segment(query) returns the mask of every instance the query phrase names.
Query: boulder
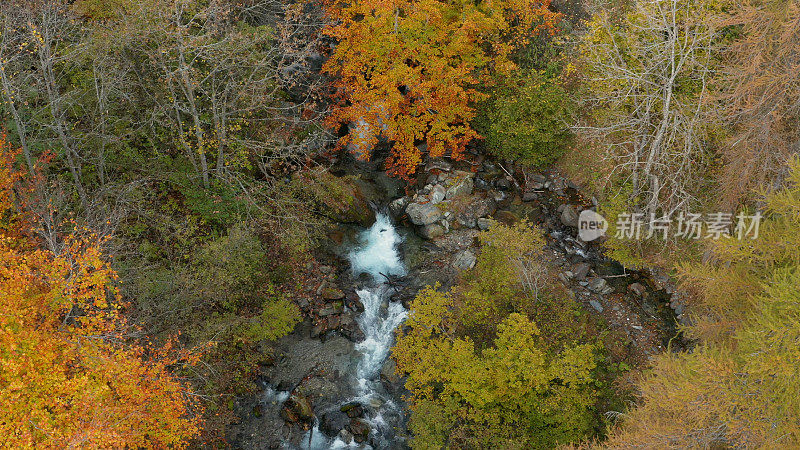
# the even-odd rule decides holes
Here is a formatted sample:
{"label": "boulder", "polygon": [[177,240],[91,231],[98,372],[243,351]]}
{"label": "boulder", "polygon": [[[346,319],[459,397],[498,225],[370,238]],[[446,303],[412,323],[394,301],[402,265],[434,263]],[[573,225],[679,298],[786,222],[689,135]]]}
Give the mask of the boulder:
{"label": "boulder", "polygon": [[397,386],[401,383],[401,379],[400,375],[396,371],[396,362],[391,358],[387,358],[381,370],[380,374],[380,378],[383,384],[388,385],[390,392],[392,387]]}
{"label": "boulder", "polygon": [[432,224],[441,219],[442,215],[441,210],[434,205],[429,203],[422,204],[418,203],[412,203],[406,207],[406,213],[411,221],[416,225],[422,226]]}
{"label": "boulder", "polygon": [[604,309],[602,305],[598,302],[595,300],[590,300],[589,302],[592,307],[599,312],[602,313]]}
{"label": "boulder", "polygon": [[513,185],[511,181],[508,178],[504,177],[499,179],[495,182],[495,186],[497,189],[505,191],[510,190]]}
{"label": "boulder", "polygon": [[365,308],[363,304],[357,294],[354,292],[347,295],[345,301],[348,308],[354,311],[359,312],[363,312]]}
{"label": "boulder", "polygon": [[468,270],[475,266],[476,261],[476,257],[474,253],[468,249],[464,250],[457,254],[453,262],[453,266],[461,270]]}
{"label": "boulder", "polygon": [[577,228],[578,226],[579,215],[576,207],[572,205],[566,205],[561,212],[560,220],[564,225],[572,227]]}
{"label": "boulder", "polygon": [[323,308],[318,311],[318,316],[324,317],[342,313],[344,309],[344,305],[341,300],[337,300],[328,304]]}
{"label": "boulder", "polygon": [[525,177],[525,181],[524,192],[526,193],[538,190],[542,190],[546,181],[547,181],[547,177],[539,173],[528,173]]}
{"label": "boulder", "polygon": [[407,197],[401,197],[394,200],[389,203],[389,211],[392,216],[396,218],[400,216],[404,213],[409,201]]}
{"label": "boulder", "polygon": [[455,221],[466,228],[475,228],[477,225],[477,219],[494,214],[496,207],[496,203],[492,198],[486,197],[477,197],[455,214]]}
{"label": "boulder", "polygon": [[509,226],[513,225],[515,222],[519,221],[519,217],[511,211],[506,210],[502,210],[496,212],[493,217],[497,221]]}
{"label": "boulder", "polygon": [[355,418],[351,420],[350,424],[347,429],[353,434],[354,439],[357,443],[361,443],[365,442],[368,438],[370,432],[370,428],[369,423],[364,420],[360,418]]}
{"label": "boulder", "polygon": [[442,158],[429,158],[424,170],[427,172],[434,170],[444,171],[446,172],[452,170],[452,164]]}
{"label": "boulder", "polygon": [[322,290],[321,295],[324,300],[328,302],[332,301],[341,300],[345,298],[345,293],[341,290],[331,286],[327,286]]}
{"label": "boulder", "polygon": [[586,287],[591,291],[600,294],[608,294],[613,292],[613,288],[609,286],[607,282],[604,278],[600,277],[593,277],[588,280]]}
{"label": "boulder", "polygon": [[349,424],[349,418],[342,411],[333,410],[325,413],[320,417],[319,429],[325,434],[332,437],[336,436]]}
{"label": "boulder", "polygon": [[426,239],[431,240],[444,235],[446,231],[442,225],[435,223],[431,224],[420,227],[418,231],[420,236]]}
{"label": "boulder", "polygon": [[310,338],[318,338],[323,335],[331,329],[328,323],[323,321],[317,323],[311,328],[310,333]]}
{"label": "boulder", "polygon": [[340,410],[346,414],[348,418],[353,418],[362,417],[364,413],[363,408],[358,402],[351,402],[341,406]]}
{"label": "boulder", "polygon": [[462,171],[456,171],[453,184],[446,190],[446,198],[448,200],[467,196],[471,194],[474,186],[473,179],[474,174]]}
{"label": "boulder", "polygon": [[442,185],[438,184],[431,189],[430,196],[431,204],[437,204],[444,200],[446,195],[446,189]]}
{"label": "boulder", "polygon": [[570,270],[572,273],[574,278],[578,281],[584,281],[586,278],[591,268],[591,266],[587,263],[577,263],[572,266]]}
{"label": "boulder", "polygon": [[647,293],[647,291],[645,287],[641,284],[637,282],[629,285],[627,289],[632,293],[640,297],[644,297]]}
{"label": "boulder", "polygon": [[347,429],[343,429],[339,432],[338,436],[339,440],[341,440],[344,444],[349,445],[350,445],[353,440],[353,435]]}
{"label": "boulder", "polygon": [[416,294],[414,289],[405,288],[395,293],[390,296],[390,301],[395,302],[400,302],[408,310],[412,302],[415,298]]}
{"label": "boulder", "polygon": [[339,316],[338,328],[342,335],[353,342],[359,342],[361,341],[366,337],[353,316],[352,313],[344,313]]}
{"label": "boulder", "polygon": [[483,217],[477,219],[476,223],[479,230],[484,231],[489,229],[491,225],[491,219]]}
{"label": "boulder", "polygon": [[281,415],[286,421],[294,423],[301,422],[310,422],[313,418],[313,410],[310,401],[305,397],[301,395],[291,395],[284,403],[281,411]]}

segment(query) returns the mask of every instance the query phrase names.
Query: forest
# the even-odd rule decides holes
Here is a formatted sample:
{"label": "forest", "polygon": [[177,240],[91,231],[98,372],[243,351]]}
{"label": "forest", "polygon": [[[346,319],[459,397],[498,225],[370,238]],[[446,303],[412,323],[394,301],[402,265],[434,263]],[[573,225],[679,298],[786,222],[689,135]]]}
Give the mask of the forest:
{"label": "forest", "polygon": [[702,448],[707,449],[800,448],[800,0],[1,0],[0,19],[0,448],[475,449]]}

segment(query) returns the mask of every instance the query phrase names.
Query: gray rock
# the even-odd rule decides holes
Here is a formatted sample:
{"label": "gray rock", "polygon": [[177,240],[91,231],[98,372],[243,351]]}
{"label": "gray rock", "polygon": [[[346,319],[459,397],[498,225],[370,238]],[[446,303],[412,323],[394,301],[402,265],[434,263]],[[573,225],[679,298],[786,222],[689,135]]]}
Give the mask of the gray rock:
{"label": "gray rock", "polygon": [[522,197],[522,201],[526,202],[530,202],[538,198],[540,193],[534,190],[529,190],[531,191],[524,191]]}
{"label": "gray rock", "polygon": [[347,445],[351,445],[350,444],[353,440],[353,435],[347,429],[343,429],[338,433],[338,438]]}
{"label": "gray rock", "polygon": [[456,256],[453,262],[453,266],[461,270],[468,270],[475,266],[476,260],[476,256],[472,251],[468,250],[463,250]]}
{"label": "gray rock", "polygon": [[500,210],[495,213],[493,217],[495,220],[508,226],[510,226],[519,221],[519,217],[511,211],[505,210]]}
{"label": "gray rock", "polygon": [[482,231],[484,231],[490,228],[492,220],[484,217],[482,217],[477,219],[476,224],[477,222],[477,227]]}
{"label": "gray rock", "polygon": [[446,199],[452,199],[466,196],[471,194],[473,189],[473,175],[474,174],[462,171],[455,171],[455,183],[449,187],[446,192]]}
{"label": "gray rock", "polygon": [[579,281],[584,281],[589,272],[591,267],[588,263],[578,263],[573,265],[570,270],[573,274],[574,278]]}
{"label": "gray rock", "polygon": [[418,231],[421,236],[426,239],[431,240],[444,235],[446,231],[442,225],[435,223],[431,224],[420,227]]}
{"label": "gray rock", "polygon": [[284,403],[281,414],[284,419],[289,422],[308,422],[313,419],[313,410],[311,404],[308,399],[300,395],[291,395]]}
{"label": "gray rock", "polygon": [[323,433],[331,437],[336,436],[348,425],[349,419],[346,414],[336,410],[328,411],[322,414],[319,421],[320,422],[319,427]]}
{"label": "gray rock", "polygon": [[577,228],[578,224],[579,216],[578,212],[575,206],[571,205],[566,205],[563,210],[560,217],[561,221],[564,225]]}
{"label": "gray rock", "polygon": [[380,373],[380,377],[381,381],[390,385],[395,385],[399,384],[401,380],[400,376],[396,372],[396,363],[392,358],[388,358],[384,364]]}
{"label": "gray rock", "polygon": [[446,195],[446,189],[442,185],[436,184],[432,189],[430,194],[431,204],[437,204],[444,200]]}
{"label": "gray rock", "polygon": [[425,167],[425,171],[428,172],[432,170],[449,171],[452,169],[452,164],[449,162],[441,158],[430,158],[427,163]]}
{"label": "gray rock", "polygon": [[412,203],[406,207],[406,212],[413,224],[422,226],[432,224],[441,219],[442,215],[441,210],[432,204],[428,203],[423,204],[417,203]]}
{"label": "gray rock", "polygon": [[491,215],[496,211],[496,204],[493,199],[489,198],[477,197],[460,211],[456,213],[456,221],[461,225],[467,228],[475,228],[477,225],[477,219],[483,217]]}
{"label": "gray rock", "polygon": [[602,305],[598,302],[595,300],[590,300],[589,302],[592,307],[599,312],[602,313],[604,309]]}
{"label": "gray rock", "polygon": [[352,419],[348,429],[353,435],[356,442],[361,443],[367,440],[370,432],[370,428],[369,423],[364,420],[359,418],[354,418],[356,419]]}
{"label": "gray rock", "polygon": [[461,229],[454,230],[437,240],[436,245],[445,252],[454,252],[465,249],[474,245],[479,232],[478,230],[474,229],[463,228]]}
{"label": "gray rock", "polygon": [[499,179],[495,181],[495,187],[500,190],[509,190],[512,186],[512,182],[506,178],[505,177]]}
{"label": "gray rock", "polygon": [[540,173],[537,173],[533,172],[535,173],[530,173],[526,174],[526,184],[529,183],[538,183],[542,184],[546,182],[548,178],[544,175]]}
{"label": "gray rock", "polygon": [[408,203],[408,197],[400,197],[390,202],[389,206],[389,210],[390,214],[394,217],[398,217],[403,214]]}
{"label": "gray rock", "polygon": [[633,283],[629,285],[627,289],[632,293],[640,297],[644,297],[647,293],[647,291],[645,287],[641,284],[637,282],[638,283]]}
{"label": "gray rock", "polygon": [[345,328],[352,327],[357,325],[355,319],[352,314],[352,313],[347,312],[342,314],[341,315],[339,321],[339,326],[343,328]]}
{"label": "gray rock", "polygon": [[344,308],[343,301],[337,300],[327,305],[323,308],[319,310],[318,314],[323,317],[342,313]]}
{"label": "gray rock", "polygon": [[344,405],[341,410],[346,413],[349,418],[353,418],[362,417],[364,413],[363,407],[359,403],[351,404]]}
{"label": "gray rock", "polygon": [[345,298],[345,293],[339,289],[333,286],[328,285],[324,288],[321,293],[322,297],[325,301],[331,301],[340,300]]}
{"label": "gray rock", "polygon": [[[322,376],[313,376],[303,380],[299,386],[295,390],[296,395],[301,396],[310,400],[317,404],[321,403],[319,399],[338,399],[342,394],[342,389],[341,385]],[[339,432],[338,429],[334,431]]]}
{"label": "gray rock", "polygon": [[588,280],[586,287],[591,291],[597,293],[607,293],[605,292],[609,287],[607,282],[604,278],[598,277],[593,277]]}
{"label": "gray rock", "polygon": [[363,304],[357,294],[351,292],[347,297],[345,302],[348,308],[354,311],[359,312],[363,312],[365,308]]}

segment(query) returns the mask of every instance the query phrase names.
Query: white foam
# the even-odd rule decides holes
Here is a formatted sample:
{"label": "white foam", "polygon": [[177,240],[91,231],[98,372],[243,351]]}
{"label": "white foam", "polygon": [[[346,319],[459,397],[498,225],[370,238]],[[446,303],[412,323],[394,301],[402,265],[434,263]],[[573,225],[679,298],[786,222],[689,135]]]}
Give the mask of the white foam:
{"label": "white foam", "polygon": [[401,238],[387,216],[383,214],[376,214],[376,221],[371,228],[361,233],[361,238],[366,244],[362,247],[350,252],[349,257],[353,272],[357,276],[363,273],[369,273],[374,279],[379,281],[385,275],[401,275],[406,273],[396,247],[401,242]]}
{"label": "white foam", "polygon": [[[405,320],[407,313],[400,302],[388,302],[386,297],[391,293],[385,276],[406,274],[397,246],[402,240],[387,216],[383,214],[377,214],[375,224],[360,234],[362,245],[350,252],[348,256],[355,276],[366,273],[374,279],[376,285],[356,291],[364,307],[364,311],[358,316],[357,321],[366,338],[355,346],[361,354],[353,379],[356,384],[357,396],[353,399],[363,404],[369,404],[372,397],[378,397],[380,402],[373,417],[364,419],[374,428],[386,432],[390,427],[381,413],[389,409],[397,410],[397,406],[389,399],[380,398],[374,386],[381,384],[377,377],[394,341],[394,330]],[[310,437],[306,434],[302,448],[309,449],[372,448],[368,445],[352,442],[348,445],[338,438],[328,439],[315,425]],[[383,303],[388,303],[386,309],[382,308]]]}

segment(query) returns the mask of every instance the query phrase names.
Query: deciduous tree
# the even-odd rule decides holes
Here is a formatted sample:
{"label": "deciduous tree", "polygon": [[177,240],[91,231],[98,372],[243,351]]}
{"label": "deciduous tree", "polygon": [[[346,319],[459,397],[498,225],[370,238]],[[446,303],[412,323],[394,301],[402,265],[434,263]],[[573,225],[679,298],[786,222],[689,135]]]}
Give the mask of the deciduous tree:
{"label": "deciduous tree", "polygon": [[629,204],[641,208],[647,213],[670,215],[679,209],[697,204],[698,187],[703,186],[709,164],[707,119],[709,115],[706,105],[710,96],[708,84],[712,75],[717,30],[714,21],[718,14],[715,3],[695,0],[641,0],[633,3],[620,20],[610,11],[599,11],[590,22],[579,49],[581,61],[586,67],[585,79],[588,92],[583,101],[591,115],[577,128],[603,143],[605,152],[594,156],[613,160],[612,183],[629,186]]}
{"label": "deciduous tree", "polygon": [[339,141],[361,157],[368,158],[381,137],[391,142],[392,148],[388,171],[402,177],[413,176],[425,150],[431,156],[447,155],[459,159],[470,141],[479,137],[469,122],[475,117],[474,102],[483,97],[478,88],[481,84],[490,82],[490,72],[506,72],[514,66],[508,57],[515,38],[524,41],[530,33],[551,29],[558,15],[548,10],[549,0],[533,0],[489,2],[420,0],[396,0],[381,2],[368,0],[348,3],[328,2],[326,10],[331,23],[326,32],[338,42],[324,69],[334,77],[339,103],[330,117],[330,124],[350,124],[350,133]]}
{"label": "deciduous tree", "polygon": [[21,448],[108,447],[182,447],[199,432],[197,420],[190,417],[190,405],[184,385],[167,369],[182,357],[169,356],[169,347],[158,349],[132,344],[126,339],[127,326],[119,311],[123,307],[113,286],[116,276],[109,267],[91,235],[79,233],[67,238],[59,254],[37,248],[23,226],[12,188],[16,177],[12,160],[15,155],[4,142],[0,146],[0,215],[3,225],[0,229],[0,336],[0,431],[5,446]]}

